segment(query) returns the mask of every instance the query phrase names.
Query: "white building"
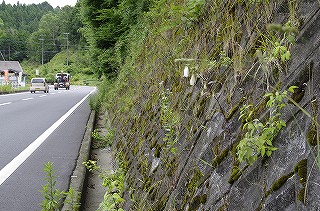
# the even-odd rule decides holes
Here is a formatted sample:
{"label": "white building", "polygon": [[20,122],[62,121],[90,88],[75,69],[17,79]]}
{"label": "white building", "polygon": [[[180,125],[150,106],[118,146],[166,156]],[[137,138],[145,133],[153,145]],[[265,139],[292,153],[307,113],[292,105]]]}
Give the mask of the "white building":
{"label": "white building", "polygon": [[23,71],[18,61],[0,61],[0,85],[3,85],[10,84],[14,87],[16,87],[20,86],[25,87],[26,81],[26,75]]}

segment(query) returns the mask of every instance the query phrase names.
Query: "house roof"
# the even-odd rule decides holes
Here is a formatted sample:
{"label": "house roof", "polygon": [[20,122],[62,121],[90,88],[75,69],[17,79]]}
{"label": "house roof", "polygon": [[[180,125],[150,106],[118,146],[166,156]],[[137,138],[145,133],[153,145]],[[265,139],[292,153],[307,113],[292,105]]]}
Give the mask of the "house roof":
{"label": "house roof", "polygon": [[9,72],[20,73],[18,72],[23,72],[22,67],[21,67],[19,62],[17,61],[0,61],[0,72],[3,72],[5,70],[9,70]]}

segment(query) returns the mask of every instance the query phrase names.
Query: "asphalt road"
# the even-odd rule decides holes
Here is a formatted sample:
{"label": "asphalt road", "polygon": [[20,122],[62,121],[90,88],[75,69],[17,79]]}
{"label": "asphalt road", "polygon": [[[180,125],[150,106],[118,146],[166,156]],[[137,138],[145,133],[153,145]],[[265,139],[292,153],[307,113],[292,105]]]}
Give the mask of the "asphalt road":
{"label": "asphalt road", "polygon": [[43,198],[40,192],[42,185],[46,184],[43,164],[49,161],[53,163],[58,177],[56,187],[66,191],[77,159],[78,153],[90,113],[89,102],[89,93],[95,89],[91,87],[79,87],[73,86],[68,90],[54,90],[52,86],[49,93],[39,92],[32,94],[29,92],[6,95],[0,95],[0,206],[0,211],[34,211],[41,210],[41,203]]}

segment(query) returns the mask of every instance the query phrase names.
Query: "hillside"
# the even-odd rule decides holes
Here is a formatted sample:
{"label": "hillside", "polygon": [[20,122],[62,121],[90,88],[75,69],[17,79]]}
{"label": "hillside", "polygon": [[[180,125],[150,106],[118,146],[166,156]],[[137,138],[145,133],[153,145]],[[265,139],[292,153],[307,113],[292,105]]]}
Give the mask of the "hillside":
{"label": "hillside", "polygon": [[[188,1],[169,0],[153,2],[149,10],[127,34],[128,54],[122,64],[117,81],[100,89],[101,102],[95,105],[109,114],[108,130],[115,131],[113,147],[118,156],[120,166],[126,171],[122,199],[115,202],[125,210],[287,210],[316,210],[320,207],[319,178],[320,169],[318,124],[319,72],[319,32],[320,17],[319,2],[315,0],[290,1],[284,0],[277,1],[267,0],[256,1],[230,0],[192,0]],[[111,202],[105,199],[103,207],[107,207]]]}

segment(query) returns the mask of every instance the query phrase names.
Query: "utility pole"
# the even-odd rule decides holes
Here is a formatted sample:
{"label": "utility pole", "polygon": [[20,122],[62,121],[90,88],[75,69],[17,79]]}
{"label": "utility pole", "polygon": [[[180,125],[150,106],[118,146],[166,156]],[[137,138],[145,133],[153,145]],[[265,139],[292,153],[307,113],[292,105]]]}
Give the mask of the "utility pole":
{"label": "utility pole", "polygon": [[69,47],[68,37],[69,33],[64,33],[66,36],[66,63],[68,67],[68,55],[69,57],[68,52],[68,45]]}
{"label": "utility pole", "polygon": [[2,51],[0,51],[0,53],[2,57],[3,61],[6,61],[2,53]]}
{"label": "utility pole", "polygon": [[42,38],[38,40],[42,41],[42,63],[41,61],[43,67],[44,57],[44,39]]}
{"label": "utility pole", "polygon": [[11,52],[11,47],[9,43],[9,47],[8,58],[10,62],[11,58],[10,60],[11,54],[10,55]]}

